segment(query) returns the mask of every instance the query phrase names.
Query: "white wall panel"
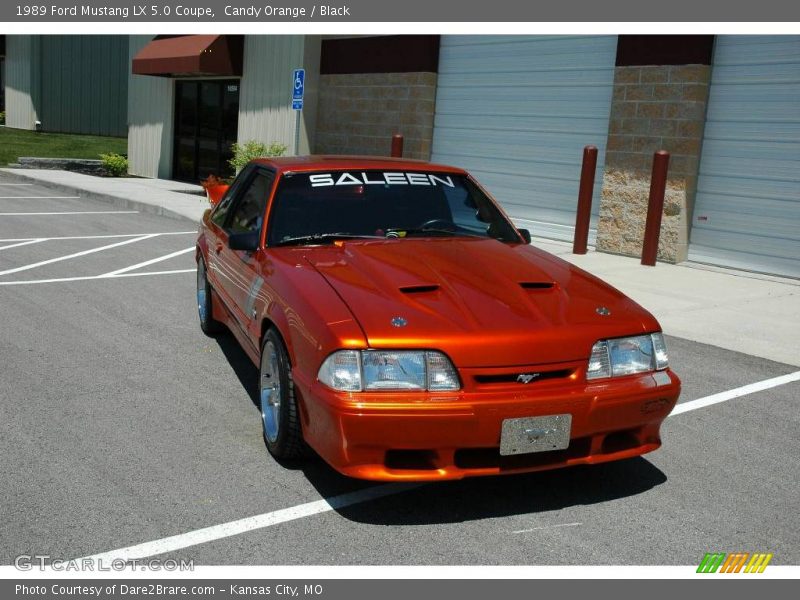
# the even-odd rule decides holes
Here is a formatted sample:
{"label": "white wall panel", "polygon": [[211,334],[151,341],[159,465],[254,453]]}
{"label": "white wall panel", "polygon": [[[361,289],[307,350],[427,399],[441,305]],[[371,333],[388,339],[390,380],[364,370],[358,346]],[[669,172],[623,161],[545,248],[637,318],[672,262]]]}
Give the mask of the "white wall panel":
{"label": "white wall panel", "polygon": [[241,82],[238,134],[240,143],[252,139],[266,143],[281,142],[288,146],[288,154],[294,154],[295,112],[291,106],[293,69],[302,67],[306,69],[305,105],[302,114],[299,154],[309,154],[316,120],[316,99],[319,75],[320,39],[316,36],[290,35],[247,35],[245,40],[243,74]]}
{"label": "white wall panel", "polygon": [[36,103],[38,99],[39,83],[37,79],[38,73],[34,68],[38,60],[39,50],[39,41],[36,36],[24,35],[6,35],[6,94],[5,98],[6,106],[6,126],[21,129],[34,129],[37,118]]}
{"label": "white wall panel", "polygon": [[599,148],[594,194],[592,230],[598,211],[613,86],[617,36],[442,36],[435,117],[432,160],[466,168],[494,195],[520,226],[532,226],[535,235],[572,240],[583,147],[591,143]]}
{"label": "white wall panel", "polygon": [[717,36],[704,139],[690,241],[689,258],[697,261],[776,274],[800,277],[800,36]]}
{"label": "white wall panel", "polygon": [[[130,174],[154,178],[170,178],[172,169],[174,100],[174,81],[170,78],[128,74],[128,155]],[[129,46],[129,74],[133,56],[154,37],[147,35],[131,35]]]}

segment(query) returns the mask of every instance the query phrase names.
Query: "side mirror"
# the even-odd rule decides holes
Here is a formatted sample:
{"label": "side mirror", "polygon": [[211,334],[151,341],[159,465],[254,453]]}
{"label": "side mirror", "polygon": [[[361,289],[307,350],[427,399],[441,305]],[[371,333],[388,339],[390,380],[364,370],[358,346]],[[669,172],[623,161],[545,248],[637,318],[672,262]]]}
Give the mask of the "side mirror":
{"label": "side mirror", "polygon": [[521,236],[527,245],[531,243],[531,232],[527,229],[518,229],[518,231]]}
{"label": "side mirror", "polygon": [[228,245],[231,250],[235,250],[249,252],[253,252],[257,250],[259,245],[260,230],[252,232],[234,233],[229,234]]}

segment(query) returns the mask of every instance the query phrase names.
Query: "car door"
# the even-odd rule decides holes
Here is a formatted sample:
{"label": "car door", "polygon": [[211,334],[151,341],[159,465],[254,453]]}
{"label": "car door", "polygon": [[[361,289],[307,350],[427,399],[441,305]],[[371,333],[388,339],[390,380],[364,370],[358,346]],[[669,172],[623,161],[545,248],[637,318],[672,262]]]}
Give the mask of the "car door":
{"label": "car door", "polygon": [[228,270],[221,262],[221,252],[228,244],[228,234],[226,227],[233,207],[241,196],[243,189],[254,174],[255,168],[248,165],[238,176],[229,189],[211,213],[206,232],[208,251],[206,262],[208,280],[226,307],[230,310],[233,302],[227,291],[230,287],[226,284],[228,276]]}
{"label": "car door", "polygon": [[275,178],[273,171],[257,167],[244,183],[240,192],[234,200],[224,226],[225,242],[217,254],[220,282],[229,301],[229,308],[243,332],[247,331],[249,325],[253,318],[251,300],[253,287],[258,279],[257,270],[257,253],[231,249],[228,244],[230,235],[257,232],[262,239],[267,201]]}

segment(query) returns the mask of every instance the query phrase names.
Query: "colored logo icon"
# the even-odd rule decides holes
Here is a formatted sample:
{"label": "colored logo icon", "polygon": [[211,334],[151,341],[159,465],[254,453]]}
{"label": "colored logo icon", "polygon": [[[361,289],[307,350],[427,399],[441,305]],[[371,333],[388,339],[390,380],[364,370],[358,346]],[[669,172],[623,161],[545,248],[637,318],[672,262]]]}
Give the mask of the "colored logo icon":
{"label": "colored logo icon", "polygon": [[773,556],[773,553],[754,553],[739,552],[730,554],[722,553],[706,553],[703,559],[697,569],[696,573],[763,573]]}

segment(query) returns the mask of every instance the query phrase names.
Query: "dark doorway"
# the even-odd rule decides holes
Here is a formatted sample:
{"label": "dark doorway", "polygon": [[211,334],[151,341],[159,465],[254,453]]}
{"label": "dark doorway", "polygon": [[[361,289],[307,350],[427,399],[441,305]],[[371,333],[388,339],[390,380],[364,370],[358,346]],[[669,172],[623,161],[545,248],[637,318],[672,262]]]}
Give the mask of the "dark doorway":
{"label": "dark doorway", "polygon": [[173,177],[178,180],[197,182],[212,174],[222,177],[233,176],[233,170],[227,162],[233,156],[230,147],[236,141],[238,128],[239,80],[176,81],[175,141],[173,167]]}

